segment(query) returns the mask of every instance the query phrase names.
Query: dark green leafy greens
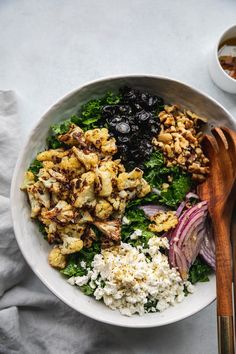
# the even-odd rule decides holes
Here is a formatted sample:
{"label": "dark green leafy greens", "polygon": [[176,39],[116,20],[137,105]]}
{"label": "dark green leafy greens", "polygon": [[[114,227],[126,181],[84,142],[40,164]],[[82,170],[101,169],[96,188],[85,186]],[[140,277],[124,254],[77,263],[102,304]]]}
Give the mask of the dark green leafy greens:
{"label": "dark green leafy greens", "polygon": [[77,115],[70,116],[72,117],[59,123],[51,126],[51,134],[48,138],[47,142],[49,147],[54,149],[62,147],[65,147],[65,144],[59,141],[58,138],[59,135],[64,134],[68,131],[72,123],[77,125],[81,127],[84,131],[98,127],[98,123],[101,118],[101,111],[103,106],[108,104],[110,105],[114,105],[120,102],[120,95],[117,95],[111,92],[107,92],[105,96],[99,99],[92,99],[82,106],[80,110]]}
{"label": "dark green leafy greens", "polygon": [[193,284],[197,283],[198,282],[205,282],[209,281],[209,275],[213,272],[210,266],[209,266],[199,257],[198,256],[194,263],[191,267],[189,271],[189,276],[188,280]]}
{"label": "dark green leafy greens", "polygon": [[28,169],[28,171],[31,171],[36,177],[39,171],[43,166],[42,162],[41,162],[36,159],[34,159],[31,163]]}
{"label": "dark green leafy greens", "polygon": [[[79,252],[78,253],[69,255],[67,259],[67,266],[60,272],[63,274],[67,277],[69,278],[73,276],[82,276],[87,274],[87,268],[91,268],[91,264],[96,254],[100,253],[100,242],[95,240],[90,248],[84,248]],[[80,287],[80,289],[87,295],[92,295],[95,289],[92,289],[90,285],[86,284]],[[82,267],[81,264],[82,261],[85,262],[85,267]]]}
{"label": "dark green leafy greens", "polygon": [[40,234],[41,232],[46,240],[47,240],[47,233],[45,227],[45,226],[39,219],[35,219],[35,221],[37,225],[40,232]]}
{"label": "dark green leafy greens", "polygon": [[[157,202],[163,204],[172,208],[176,208],[179,203],[183,201],[186,195],[191,189],[193,185],[190,176],[178,167],[173,167],[169,168],[165,166],[164,157],[161,151],[155,151],[151,156],[151,157],[145,164],[144,177],[146,180],[152,187],[157,189],[159,193],[149,193],[146,197],[139,199],[134,200],[129,203],[128,208],[131,208],[138,205],[143,204],[147,204],[151,203],[153,204]],[[165,183],[169,183],[169,187],[167,190],[163,190],[161,186]]]}
{"label": "dark green leafy greens", "polygon": [[[123,224],[122,227],[121,235],[122,239],[123,242],[127,242],[133,246],[139,246],[137,245],[147,246],[148,240],[156,235],[152,232],[148,230],[149,221],[142,210],[136,209],[129,210],[125,213],[125,217],[129,220],[129,224]],[[130,235],[137,229],[142,231],[142,235],[138,237],[138,238],[134,240],[130,239]]]}

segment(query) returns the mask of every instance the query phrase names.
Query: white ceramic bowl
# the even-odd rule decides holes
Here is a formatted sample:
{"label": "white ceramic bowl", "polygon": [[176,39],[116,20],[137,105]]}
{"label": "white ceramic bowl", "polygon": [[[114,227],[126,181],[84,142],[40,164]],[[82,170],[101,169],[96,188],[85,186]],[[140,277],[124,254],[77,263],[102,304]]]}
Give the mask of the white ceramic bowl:
{"label": "white ceramic bowl", "polygon": [[147,314],[143,316],[124,317],[117,311],[113,311],[92,298],[84,295],[77,287],[71,286],[59,272],[48,265],[47,258],[50,247],[43,238],[34,222],[30,218],[30,211],[26,196],[20,189],[24,172],[28,167],[31,161],[39,151],[43,150],[45,146],[45,141],[50,125],[68,117],[77,111],[80,106],[93,97],[101,96],[108,90],[117,90],[121,86],[126,85],[149,91],[154,94],[158,94],[171,103],[179,103],[182,107],[186,107],[203,116],[208,117],[210,126],[220,124],[230,126],[235,126],[231,115],[218,103],[206,95],[182,83],[167,78],[137,75],[107,78],[89,83],[67,95],[56,103],[40,120],[31,133],[17,160],[11,188],[11,203],[12,215],[15,233],[19,246],[26,260],[34,272],[41,280],[54,294],[68,305],[77,311],[96,320],[114,325],[139,328],[165,325],[185,318],[197,312],[205,307],[215,299],[215,279],[213,275],[209,282],[197,284],[193,295],[186,297],[183,302],[161,313]]}
{"label": "white ceramic bowl", "polygon": [[221,65],[219,61],[218,52],[221,45],[225,40],[232,38],[236,38],[236,25],[234,25],[226,29],[218,40],[213,50],[210,54],[209,63],[209,71],[212,78],[216,85],[223,90],[230,93],[235,94],[236,94],[236,79],[233,78],[228,75],[224,70]]}

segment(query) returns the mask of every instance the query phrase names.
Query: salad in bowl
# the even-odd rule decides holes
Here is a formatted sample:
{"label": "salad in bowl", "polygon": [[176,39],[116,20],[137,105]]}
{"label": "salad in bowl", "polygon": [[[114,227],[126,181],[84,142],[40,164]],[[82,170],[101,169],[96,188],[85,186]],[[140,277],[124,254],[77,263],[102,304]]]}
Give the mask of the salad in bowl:
{"label": "salad in bowl", "polygon": [[82,105],[76,113],[51,126],[44,149],[39,151],[25,172],[21,190],[26,193],[30,207],[30,216],[38,226],[46,242],[50,244],[48,259],[50,266],[58,270],[71,286],[77,286],[84,294],[104,303],[110,309],[119,310],[122,315],[130,316],[163,311],[169,307],[176,306],[187,297],[191,297],[197,282],[206,282],[215,269],[215,252],[207,203],[196,194],[197,185],[205,180],[209,173],[209,160],[205,155],[201,145],[204,127],[207,123],[207,117],[203,117],[187,109],[182,109],[178,102],[169,101],[155,94],[123,85],[117,91],[109,91],[100,98],[92,98]]}

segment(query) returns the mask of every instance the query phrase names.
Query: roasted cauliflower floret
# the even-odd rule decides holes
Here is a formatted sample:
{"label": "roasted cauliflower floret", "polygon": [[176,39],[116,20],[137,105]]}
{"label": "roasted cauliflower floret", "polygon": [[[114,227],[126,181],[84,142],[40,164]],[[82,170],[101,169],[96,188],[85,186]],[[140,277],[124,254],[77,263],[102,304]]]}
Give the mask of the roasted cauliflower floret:
{"label": "roasted cauliflower floret", "polygon": [[79,176],[85,172],[85,168],[84,167],[74,154],[72,156],[68,156],[64,157],[58,165],[59,169],[60,169],[61,173],[65,173],[68,176],[73,177],[71,178]]}
{"label": "roasted cauliflower floret", "polygon": [[83,247],[83,241],[80,239],[72,237],[65,235],[63,235],[62,240],[63,240],[63,244],[59,246],[61,251],[62,255],[65,255],[75,253],[80,251]]}
{"label": "roasted cauliflower floret", "polygon": [[73,146],[78,146],[85,147],[86,145],[85,141],[84,134],[83,130],[79,127],[73,124],[72,124],[68,132],[62,135],[59,135],[58,140],[68,145]]}
{"label": "roasted cauliflower floret", "polygon": [[67,155],[68,155],[68,151],[67,150],[59,149],[51,149],[42,152],[37,155],[36,159],[39,161],[52,161],[57,158],[61,159],[62,158]]}
{"label": "roasted cauliflower floret", "polygon": [[104,154],[107,155],[112,155],[116,153],[117,151],[116,140],[113,138],[109,138],[109,134],[107,129],[105,128],[100,128],[102,129],[98,129],[88,130],[85,134],[86,143],[92,144],[100,151]]}
{"label": "roasted cauliflower floret", "polygon": [[44,219],[50,219],[55,220],[60,223],[67,223],[73,221],[74,221],[75,215],[75,213],[72,206],[65,201],[59,201],[53,209],[46,211],[42,211],[42,213],[41,214]]}
{"label": "roasted cauliflower floret", "polygon": [[106,155],[108,154],[113,155],[117,152],[117,149],[116,142],[115,138],[111,138],[104,143],[106,144],[103,144],[101,148],[101,152]]}
{"label": "roasted cauliflower floret", "polygon": [[110,203],[104,199],[102,199],[98,201],[95,208],[95,216],[100,219],[104,220],[109,218],[113,210],[113,209]]}
{"label": "roasted cauliflower floret", "polygon": [[99,170],[104,171],[108,171],[110,174],[112,178],[118,177],[117,176],[118,174],[125,171],[124,166],[121,164],[119,159],[115,160],[113,160],[110,158],[106,158],[102,160],[99,165]]}
{"label": "roasted cauliflower floret", "polygon": [[55,178],[50,175],[48,171],[44,168],[41,168],[38,174],[38,180],[42,182],[46,189],[47,188],[50,192],[58,194],[60,191],[60,184]]}
{"label": "roasted cauliflower floret", "polygon": [[140,183],[143,173],[143,171],[138,168],[135,168],[135,169],[128,173],[126,172],[120,173],[117,179],[117,186],[120,191],[122,190],[129,189],[133,189],[140,185]]}
{"label": "roasted cauliflower floret", "polygon": [[78,223],[81,224],[85,224],[93,221],[93,217],[91,215],[88,211],[83,211],[83,209],[80,213],[80,217],[81,215],[80,219],[78,214],[78,218],[77,216],[78,219]]}
{"label": "roasted cauliflower floret", "polygon": [[95,168],[98,164],[99,160],[98,155],[95,153],[90,152],[86,152],[86,153],[81,150],[77,149],[76,147],[72,147],[72,149],[74,153],[80,162],[84,165],[86,170],[88,171]]}
{"label": "roasted cauliflower floret", "polygon": [[45,229],[47,233],[47,239],[50,244],[51,244],[56,241],[54,240],[60,241],[60,238],[57,232],[57,223],[49,219],[45,219],[41,217],[40,218],[41,222],[43,222],[45,226]]}
{"label": "roasted cauliflower floret", "polygon": [[57,225],[57,231],[61,239],[64,237],[62,236],[67,236],[75,238],[80,239],[83,234],[87,225],[83,224],[75,223],[77,224],[71,223],[64,226]]}
{"label": "roasted cauliflower floret", "polygon": [[95,240],[97,239],[96,235],[94,231],[91,227],[88,226],[85,231],[81,238],[83,241],[83,247],[88,248],[90,248]]}
{"label": "roasted cauliflower floret", "polygon": [[103,234],[111,238],[111,239],[118,240],[120,239],[121,229],[121,222],[118,220],[111,220],[113,221],[99,222],[98,221],[93,223]]}
{"label": "roasted cauliflower floret", "polygon": [[66,259],[65,255],[62,254],[60,248],[58,247],[56,247],[52,249],[49,254],[48,257],[49,264],[53,267],[59,269],[64,269],[66,266]]}
{"label": "roasted cauliflower floret", "polygon": [[147,195],[147,194],[151,192],[151,188],[147,181],[146,180],[142,178],[140,182],[140,186],[138,186],[137,192],[137,196],[138,198],[142,198]]}
{"label": "roasted cauliflower floret", "polygon": [[82,175],[79,179],[74,179],[72,182],[73,188],[73,192],[74,206],[78,208],[80,208],[84,206],[85,205],[94,205],[96,204],[94,188],[95,177],[95,173],[93,172],[87,172]]}
{"label": "roasted cauliflower floret", "polygon": [[48,160],[42,162],[43,166],[44,169],[47,170],[51,169],[55,167],[55,165],[53,161],[46,161]]}
{"label": "roasted cauliflower floret", "polygon": [[41,206],[44,206],[46,208],[50,208],[50,196],[47,190],[43,184],[39,181],[38,181],[32,185],[28,186],[27,189],[28,194],[31,206],[31,217],[33,218],[37,216],[41,209]]}
{"label": "roasted cauliflower floret", "polygon": [[87,143],[92,144],[98,149],[100,149],[107,141],[109,137],[108,131],[106,128],[103,128],[99,129],[95,129],[86,131],[84,135]]}
{"label": "roasted cauliflower floret", "polygon": [[63,174],[52,169],[49,169],[48,172],[50,175],[50,176],[54,178],[58,181],[62,183],[64,183],[68,182],[68,181],[65,175],[63,175]]}
{"label": "roasted cauliflower floret", "polygon": [[169,211],[167,212],[163,211],[159,211],[153,216],[149,219],[155,224],[151,224],[150,223],[149,228],[152,232],[156,232],[159,233],[165,231],[165,232],[175,227],[178,223],[178,219],[174,211]]}
{"label": "roasted cauliflower floret", "polygon": [[35,218],[39,213],[41,209],[41,204],[39,202],[32,193],[28,193],[28,195],[31,207],[31,218]]}
{"label": "roasted cauliflower floret", "polygon": [[35,178],[34,174],[30,171],[26,171],[24,175],[24,179],[21,187],[21,190],[26,190],[28,186],[30,186],[34,184],[35,182]]}
{"label": "roasted cauliflower floret", "polygon": [[95,178],[96,186],[96,191],[100,197],[107,197],[111,195],[113,188],[112,184],[112,180],[111,175],[109,171],[101,171],[100,169],[96,169],[96,180]]}

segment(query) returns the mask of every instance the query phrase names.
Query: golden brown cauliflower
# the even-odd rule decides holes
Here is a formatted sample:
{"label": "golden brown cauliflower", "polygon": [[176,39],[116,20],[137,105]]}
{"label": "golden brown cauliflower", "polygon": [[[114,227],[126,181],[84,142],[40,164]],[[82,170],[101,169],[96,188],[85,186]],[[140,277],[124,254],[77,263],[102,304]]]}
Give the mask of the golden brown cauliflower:
{"label": "golden brown cauliflower", "polygon": [[95,172],[96,173],[96,177],[95,181],[96,185],[96,191],[99,196],[103,197],[107,197],[111,195],[113,188],[112,183],[112,179],[111,175],[109,171],[103,171],[99,168],[97,168]]}
{"label": "golden brown cauliflower", "polygon": [[80,175],[82,176],[78,179],[73,180],[73,197],[74,201],[73,205],[78,208],[82,208],[84,205],[93,206],[96,204],[94,188],[95,177],[95,173],[91,171]]}
{"label": "golden brown cauliflower", "polygon": [[97,149],[105,155],[112,155],[116,153],[117,151],[116,141],[114,138],[110,138],[109,135],[108,130],[105,128],[98,129],[88,130],[85,134],[86,143],[94,145]]}
{"label": "golden brown cauliflower", "polygon": [[38,174],[38,180],[42,182],[45,187],[46,188],[51,192],[57,194],[60,192],[60,188],[61,188],[60,184],[56,179],[56,178],[51,176],[48,171],[44,168],[41,168]]}
{"label": "golden brown cauliflower", "polygon": [[120,191],[122,190],[129,189],[133,189],[139,186],[143,173],[143,171],[138,168],[135,168],[135,169],[128,173],[126,172],[120,173],[117,179],[117,186]]}
{"label": "golden brown cauliflower", "polygon": [[153,216],[149,219],[155,224],[150,224],[149,227],[150,231],[159,233],[165,231],[165,232],[175,227],[178,223],[178,219],[174,211],[166,211],[168,212],[163,211],[159,211]]}
{"label": "golden brown cauliflower", "polygon": [[43,206],[47,208],[50,208],[50,196],[47,190],[43,184],[39,181],[38,181],[32,185],[28,186],[27,189],[28,194],[30,203],[31,205],[31,216],[32,218],[36,217],[39,213],[41,209],[42,205]]}
{"label": "golden brown cauliflower", "polygon": [[62,173],[64,173],[71,178],[74,178],[79,176],[85,172],[85,169],[83,165],[77,158],[74,154],[72,155],[63,157],[61,161],[58,165],[59,168]]}
{"label": "golden brown cauliflower", "polygon": [[84,224],[89,223],[93,221],[93,218],[89,212],[85,210],[86,211],[82,210],[79,210],[81,211],[77,211],[78,213],[77,219],[79,219],[75,221],[78,222],[80,224]]}
{"label": "golden brown cauliflower", "polygon": [[46,219],[50,219],[55,220],[60,223],[67,223],[73,221],[74,221],[75,215],[75,211],[74,211],[72,206],[65,201],[61,201],[63,200],[59,201],[53,209],[45,211],[42,211],[41,216],[42,214],[42,218]]}
{"label": "golden brown cauliflower", "polygon": [[57,158],[61,159],[62,158],[67,155],[69,151],[62,149],[51,149],[44,151],[38,154],[36,158],[39,161],[52,161]]}
{"label": "golden brown cauliflower", "polygon": [[105,128],[100,128],[102,129],[95,128],[97,129],[94,129],[86,131],[84,135],[87,143],[92,144],[98,149],[100,149],[102,145],[104,145],[108,139],[109,137],[108,130]]}
{"label": "golden brown cauliflower", "polygon": [[73,124],[72,123],[68,132],[58,137],[58,140],[64,143],[65,144],[72,146],[78,146],[85,147],[86,145],[85,141],[84,134],[83,130],[79,127]]}
{"label": "golden brown cauliflower", "polygon": [[112,160],[110,156],[110,158],[106,157],[106,158],[101,161],[100,160],[99,169],[102,171],[108,171],[113,179],[114,178],[120,173],[123,172],[125,172],[124,166],[122,165],[120,160],[119,159],[115,160]]}
{"label": "golden brown cauliflower", "polygon": [[95,153],[89,152],[89,151],[85,153],[85,152],[73,146],[72,149],[72,150],[80,162],[84,165],[86,170],[88,171],[95,168],[98,164],[99,160],[98,155]]}
{"label": "golden brown cauliflower", "polygon": [[121,230],[121,224],[120,220],[110,220],[112,221],[100,222],[94,222],[94,224],[103,234],[111,239],[116,240],[120,240]]}
{"label": "golden brown cauliflower", "polygon": [[83,234],[85,230],[86,226],[85,224],[74,223],[70,223],[63,226],[57,225],[57,231],[61,239],[63,238],[63,236],[67,235],[67,236],[79,239]]}
{"label": "golden brown cauliflower", "polygon": [[66,259],[65,255],[62,254],[60,248],[58,247],[56,247],[52,249],[49,254],[48,257],[49,264],[53,267],[59,269],[64,269],[66,266]]}
{"label": "golden brown cauliflower", "polygon": [[105,155],[114,155],[117,151],[116,141],[115,138],[111,138],[105,142],[101,147],[101,152]]}
{"label": "golden brown cauliflower", "polygon": [[44,160],[46,161],[42,161],[43,167],[46,171],[49,169],[51,169],[55,167],[55,165],[53,161],[52,161]]}
{"label": "golden brown cauliflower", "polygon": [[142,198],[147,195],[147,194],[151,192],[151,187],[146,180],[142,178],[140,181],[140,186],[138,186],[137,192],[137,196],[138,198]]}
{"label": "golden brown cauliflower", "polygon": [[84,233],[83,234],[81,238],[83,241],[83,247],[88,248],[90,248],[95,240],[97,239],[96,235],[93,229],[89,226],[87,226]]}
{"label": "golden brown cauliflower", "polygon": [[62,183],[64,183],[68,182],[68,180],[65,175],[59,172],[52,169],[49,169],[48,172],[50,175],[50,176],[54,178],[58,181]]}
{"label": "golden brown cauliflower", "polygon": [[62,236],[63,244],[59,246],[62,254],[65,255],[75,253],[80,251],[83,247],[83,241],[80,239],[72,237],[65,235]]}
{"label": "golden brown cauliflower", "polygon": [[21,187],[21,190],[26,190],[28,186],[30,186],[34,184],[35,182],[35,178],[34,174],[30,171],[26,171],[24,175],[24,179]]}
{"label": "golden brown cauliflower", "polygon": [[105,248],[110,247],[114,245],[120,244],[121,238],[121,224],[120,220],[110,220],[112,221],[100,222],[94,222],[94,225],[104,234],[102,235],[101,240],[102,248]]}
{"label": "golden brown cauliflower", "polygon": [[95,216],[100,219],[104,220],[109,218],[112,213],[113,209],[110,203],[104,199],[100,199],[97,203],[95,209]]}

